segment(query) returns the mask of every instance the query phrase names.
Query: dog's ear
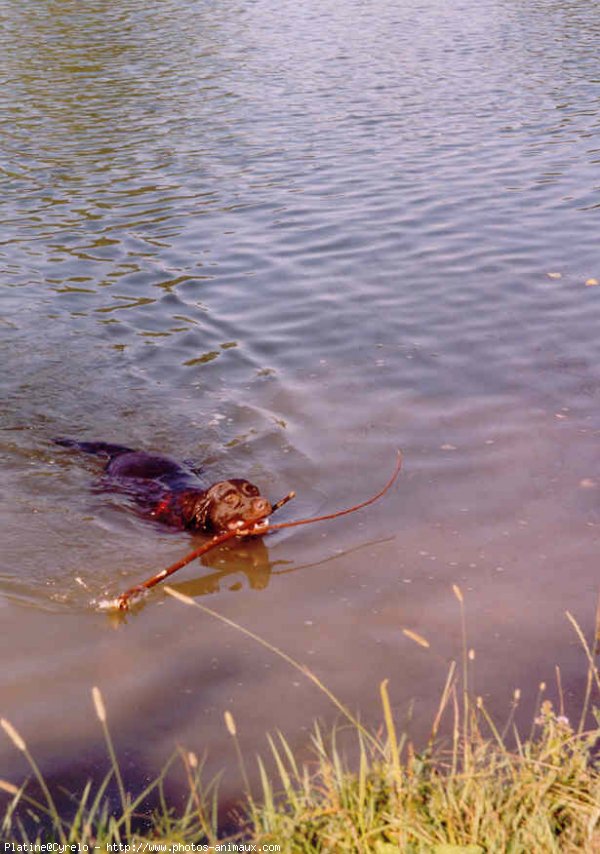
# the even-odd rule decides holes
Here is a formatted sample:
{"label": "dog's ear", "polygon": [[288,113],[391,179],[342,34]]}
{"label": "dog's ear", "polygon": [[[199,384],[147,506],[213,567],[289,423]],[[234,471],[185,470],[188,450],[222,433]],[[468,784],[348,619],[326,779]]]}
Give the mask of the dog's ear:
{"label": "dog's ear", "polygon": [[207,490],[202,497],[198,499],[195,505],[193,516],[194,526],[196,529],[206,530],[210,527],[209,522],[209,513],[212,500],[208,490]]}
{"label": "dog's ear", "polygon": [[191,525],[194,529],[208,531],[214,528],[211,512],[219,507],[221,501],[224,495],[231,491],[233,484],[229,481],[219,481],[208,487],[203,493],[199,493],[194,502],[193,511],[191,517]]}

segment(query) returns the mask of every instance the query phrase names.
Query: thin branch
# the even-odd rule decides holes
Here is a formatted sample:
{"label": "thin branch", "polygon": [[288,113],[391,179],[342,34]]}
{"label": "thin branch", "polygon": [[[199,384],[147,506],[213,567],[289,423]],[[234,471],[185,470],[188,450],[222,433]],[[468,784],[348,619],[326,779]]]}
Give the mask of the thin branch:
{"label": "thin branch", "polygon": [[402,455],[399,449],[397,452],[397,462],[393,474],[385,486],[377,493],[368,499],[349,508],[328,514],[289,522],[266,526],[265,532],[269,532],[286,528],[299,526],[332,519],[355,512],[379,500],[392,486],[396,480],[400,472],[402,465]]}

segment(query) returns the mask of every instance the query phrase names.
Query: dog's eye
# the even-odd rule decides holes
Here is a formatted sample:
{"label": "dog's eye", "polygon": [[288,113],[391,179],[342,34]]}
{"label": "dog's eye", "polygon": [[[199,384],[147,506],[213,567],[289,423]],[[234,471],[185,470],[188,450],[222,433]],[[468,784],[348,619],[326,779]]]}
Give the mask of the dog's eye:
{"label": "dog's eye", "polygon": [[223,501],[229,505],[233,507],[237,506],[239,504],[240,500],[239,496],[233,492],[229,492],[224,496]]}
{"label": "dog's eye", "polygon": [[251,483],[244,483],[242,486],[242,490],[245,495],[251,496],[255,496],[259,494],[259,490]]}

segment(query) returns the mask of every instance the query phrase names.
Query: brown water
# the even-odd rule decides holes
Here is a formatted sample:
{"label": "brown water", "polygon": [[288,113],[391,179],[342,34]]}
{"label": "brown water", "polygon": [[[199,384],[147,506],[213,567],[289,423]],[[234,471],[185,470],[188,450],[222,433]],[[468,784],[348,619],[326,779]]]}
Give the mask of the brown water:
{"label": "brown water", "polygon": [[[274,499],[293,487],[300,495],[280,517],[326,512],[366,498],[387,480],[399,445],[406,455],[403,478],[385,500],[355,516],[219,550],[174,578],[175,586],[307,662],[334,693],[371,723],[378,722],[377,684],[388,676],[400,725],[413,699],[416,735],[427,729],[450,660],[460,653],[460,622],[451,584],[460,584],[466,598],[470,644],[477,650],[477,689],[502,713],[519,685],[528,715],[539,682],[561,665],[568,703],[579,708],[586,663],[564,614],[568,608],[590,634],[598,590],[600,319],[600,280],[597,14],[589,2],[356,2],[164,2],[144,11],[135,2],[0,2],[3,162],[1,255],[3,294],[4,543],[0,587],[3,645],[0,712],[18,727],[48,774],[77,780],[77,768],[94,768],[103,749],[88,690],[101,686],[128,777],[135,783],[154,773],[178,743],[209,754],[208,771],[225,768],[224,793],[236,792],[235,755],[221,717],[232,710],[247,755],[266,750],[265,733],[280,727],[294,745],[302,745],[315,715],[333,723],[337,713],[298,673],[250,640],[158,591],[122,625],[91,609],[90,600],[119,591],[185,554],[195,542],[187,535],[160,531],[127,513],[117,500],[93,490],[99,464],[52,445],[54,435],[108,440],[205,463],[207,480],[227,474],[250,477]],[[8,740],[0,740],[2,776],[16,779],[25,771]],[[426,651],[401,634],[406,627],[431,641]]]}

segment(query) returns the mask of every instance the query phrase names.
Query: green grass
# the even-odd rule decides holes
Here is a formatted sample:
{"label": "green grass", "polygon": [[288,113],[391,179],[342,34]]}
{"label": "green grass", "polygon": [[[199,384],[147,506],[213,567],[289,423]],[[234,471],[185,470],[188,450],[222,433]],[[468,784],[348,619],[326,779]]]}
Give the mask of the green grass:
{"label": "green grass", "polygon": [[[592,705],[600,695],[600,679],[594,651],[572,616],[567,615],[580,641],[587,664],[587,682],[577,722],[571,722],[564,716],[560,680],[558,710],[545,698],[546,686],[541,684],[532,729],[523,737],[512,721],[520,696],[515,691],[510,719],[500,728],[491,718],[481,698],[472,696],[469,689],[474,654],[468,648],[462,591],[453,588],[461,610],[463,649],[461,666],[451,663],[429,739],[420,752],[395,728],[386,681],[380,687],[382,730],[370,733],[310,670],[261,638],[193,600],[172,592],[178,599],[231,626],[284,659],[325,692],[346,721],[326,737],[317,725],[312,736],[314,762],[300,765],[281,732],[268,737],[269,758],[258,760],[261,795],[247,793],[237,817],[237,832],[225,838],[218,825],[218,781],[203,783],[202,764],[195,755],[179,749],[148,788],[135,794],[126,791],[110,735],[103,701],[98,689],[93,689],[93,700],[107,746],[110,767],[100,784],[87,784],[71,797],[71,809],[64,808],[64,793],[51,793],[22,736],[6,721],[1,721],[6,734],[31,765],[31,780],[19,786],[0,778],[1,842],[40,843],[51,841],[104,847],[110,843],[204,843],[215,846],[228,842],[280,847],[283,852],[356,852],[426,854],[505,852],[512,854],[598,854],[600,850],[600,769],[597,750],[600,739],[600,716]],[[166,801],[165,783],[171,774],[183,774],[187,792],[185,802],[176,809]],[[235,745],[243,779],[248,778],[233,716],[226,711],[224,723]],[[341,736],[355,744],[352,768],[338,746]],[[425,639],[407,630],[405,634],[419,645],[428,646]],[[147,804],[152,800],[154,808],[148,815]]]}

